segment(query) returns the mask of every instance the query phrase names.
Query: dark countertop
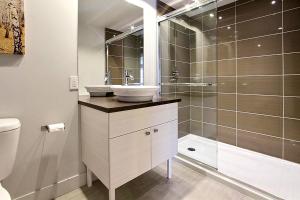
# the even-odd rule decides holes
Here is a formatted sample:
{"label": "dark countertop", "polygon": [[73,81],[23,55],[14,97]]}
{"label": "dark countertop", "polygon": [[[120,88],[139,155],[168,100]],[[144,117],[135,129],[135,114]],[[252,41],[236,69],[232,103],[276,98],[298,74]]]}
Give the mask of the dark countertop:
{"label": "dark countertop", "polygon": [[78,104],[82,105],[102,111],[108,113],[110,113],[122,111],[135,109],[149,107],[160,105],[174,103],[182,101],[180,100],[182,99],[176,98],[164,98],[166,97],[156,99],[156,100],[144,102],[133,103],[121,102],[116,99],[116,97],[96,97],[84,96],[80,96],[79,99]]}

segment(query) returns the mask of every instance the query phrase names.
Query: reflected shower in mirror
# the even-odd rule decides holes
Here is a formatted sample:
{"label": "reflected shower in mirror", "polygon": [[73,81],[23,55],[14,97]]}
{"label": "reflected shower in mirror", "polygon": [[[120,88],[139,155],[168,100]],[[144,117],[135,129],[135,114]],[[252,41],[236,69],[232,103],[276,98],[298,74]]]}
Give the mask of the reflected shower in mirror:
{"label": "reflected shower in mirror", "polygon": [[143,61],[143,36],[142,32],[133,33],[129,36],[123,38],[119,41],[111,42],[108,46],[106,41],[110,38],[118,38],[119,34],[130,32],[138,27],[143,25],[143,9],[124,0],[78,0],[78,57],[79,91],[79,95],[88,95],[86,88],[94,87],[97,88],[105,88],[104,84],[124,84],[124,70],[127,69],[129,75],[131,75],[128,79],[128,83],[143,83],[143,77],[140,67]]}
{"label": "reflected shower in mirror", "polygon": [[106,84],[119,85],[143,85],[144,73],[143,39],[143,31],[140,26],[136,28],[132,27],[130,31],[122,33],[122,32],[107,28],[106,28],[105,32],[106,42],[106,76],[105,78]]}

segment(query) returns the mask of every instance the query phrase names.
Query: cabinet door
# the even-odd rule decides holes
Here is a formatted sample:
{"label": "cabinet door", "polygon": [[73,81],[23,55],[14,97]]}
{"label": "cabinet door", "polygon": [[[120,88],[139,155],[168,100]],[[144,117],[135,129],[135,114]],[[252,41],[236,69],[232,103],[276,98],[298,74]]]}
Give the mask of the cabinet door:
{"label": "cabinet door", "polygon": [[151,129],[152,141],[152,168],[155,167],[165,161],[176,155],[178,150],[178,125],[177,120],[176,120],[156,126]]}
{"label": "cabinet door", "polygon": [[110,146],[110,186],[114,188],[118,187],[131,180],[151,169],[151,140],[150,129],[146,129],[139,131],[135,132],[125,135],[111,139],[109,144]]}

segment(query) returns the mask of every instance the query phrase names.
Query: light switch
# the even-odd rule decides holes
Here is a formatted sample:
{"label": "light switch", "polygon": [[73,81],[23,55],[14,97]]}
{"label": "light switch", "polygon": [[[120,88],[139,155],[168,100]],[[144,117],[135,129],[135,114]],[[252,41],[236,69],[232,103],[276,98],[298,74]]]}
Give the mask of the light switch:
{"label": "light switch", "polygon": [[69,81],[69,88],[71,91],[76,90],[78,90],[79,86],[79,80],[78,76],[70,76]]}

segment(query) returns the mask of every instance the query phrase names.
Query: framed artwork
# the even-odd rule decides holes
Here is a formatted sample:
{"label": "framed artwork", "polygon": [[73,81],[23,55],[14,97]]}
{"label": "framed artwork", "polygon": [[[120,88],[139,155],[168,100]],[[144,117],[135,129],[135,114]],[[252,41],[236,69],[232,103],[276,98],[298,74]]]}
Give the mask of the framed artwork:
{"label": "framed artwork", "polygon": [[24,0],[0,0],[0,53],[9,54],[17,54],[21,55],[25,54],[25,31],[24,8]]}

